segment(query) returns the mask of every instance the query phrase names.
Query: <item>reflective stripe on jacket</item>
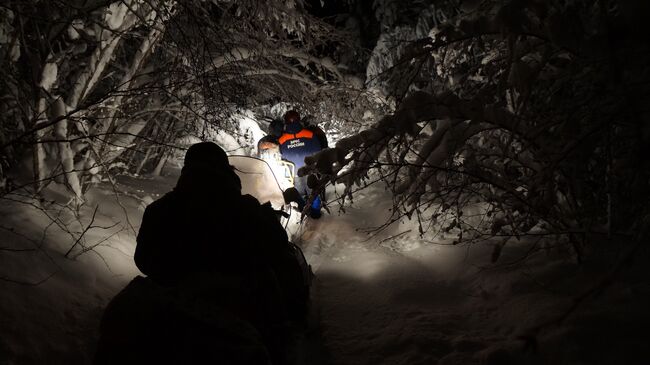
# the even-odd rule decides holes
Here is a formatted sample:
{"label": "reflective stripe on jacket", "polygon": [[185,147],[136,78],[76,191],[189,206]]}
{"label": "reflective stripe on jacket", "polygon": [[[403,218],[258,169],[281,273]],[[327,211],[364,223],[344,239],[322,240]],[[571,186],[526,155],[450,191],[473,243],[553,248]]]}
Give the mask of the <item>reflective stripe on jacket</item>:
{"label": "reflective stripe on jacket", "polygon": [[295,133],[283,133],[278,139],[280,146],[280,150],[283,158],[288,160],[294,163],[297,169],[305,165],[304,158],[320,151],[323,147],[315,134],[311,131],[305,128],[304,128]]}

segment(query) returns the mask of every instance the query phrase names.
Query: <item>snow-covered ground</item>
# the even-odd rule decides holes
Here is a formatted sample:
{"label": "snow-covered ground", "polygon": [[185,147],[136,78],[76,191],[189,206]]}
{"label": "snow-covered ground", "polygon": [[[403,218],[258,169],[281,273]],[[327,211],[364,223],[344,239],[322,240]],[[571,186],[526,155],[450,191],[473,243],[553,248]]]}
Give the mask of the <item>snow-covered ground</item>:
{"label": "snow-covered ground", "polygon": [[[603,266],[616,262],[616,250],[595,249],[594,258],[579,266],[563,255],[539,253],[523,264],[490,266],[490,245],[455,246],[441,240],[435,244],[421,242],[413,222],[397,223],[374,237],[363,229],[381,224],[388,216],[390,198],[380,186],[360,193],[345,214],[338,214],[336,204],[331,203],[332,213],[299,229],[291,226],[317,276],[313,294],[323,342],[319,364],[640,364],[650,360],[647,329],[650,287],[647,283],[647,270],[631,261],[628,269],[601,293],[582,302],[575,312],[562,321],[558,318],[571,308],[576,298],[605,273]],[[71,230],[82,231],[89,224],[94,208],[99,206],[95,220],[85,236],[85,246],[100,245],[73,260],[62,256],[75,241],[41,211],[28,204],[3,200],[1,205],[0,246],[0,364],[85,364],[91,361],[101,313],[108,300],[138,273],[133,263],[134,238],[144,206],[171,187],[176,177],[159,178],[125,177],[119,179],[117,189],[128,192],[117,201],[110,185],[104,185],[90,192],[80,225],[71,224]],[[525,240],[505,251],[501,263],[514,261],[529,248]],[[39,203],[52,218],[57,214],[56,204]],[[72,215],[64,210],[58,213],[62,221],[72,221]],[[648,249],[638,253],[640,263],[647,262]],[[48,192],[48,199],[59,200],[55,189]],[[533,330],[542,323],[552,323],[537,333]]]}
{"label": "snow-covered ground", "polygon": [[302,246],[317,275],[315,298],[319,311],[327,363],[336,364],[642,364],[650,362],[650,352],[647,348],[650,300],[647,269],[648,249],[638,252],[636,261],[627,263],[624,271],[610,279],[609,271],[617,262],[625,248],[593,244],[590,257],[579,266],[565,253],[543,250],[521,261],[530,251],[532,243],[524,239],[507,247],[498,264],[491,264],[492,245],[488,243],[458,246],[450,244],[452,240],[439,239],[436,243],[422,243],[415,222],[401,222],[370,238],[363,228],[378,226],[386,220],[391,203],[383,188],[377,187],[359,194],[353,207],[346,207],[346,215],[326,215],[319,221],[309,223]]}

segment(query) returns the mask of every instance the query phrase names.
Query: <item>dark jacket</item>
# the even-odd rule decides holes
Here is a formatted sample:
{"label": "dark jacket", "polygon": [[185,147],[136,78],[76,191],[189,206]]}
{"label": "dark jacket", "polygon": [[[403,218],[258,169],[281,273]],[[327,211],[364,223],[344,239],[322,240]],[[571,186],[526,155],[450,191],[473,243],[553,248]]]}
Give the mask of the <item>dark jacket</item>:
{"label": "dark jacket", "polygon": [[253,271],[265,265],[276,267],[291,253],[287,241],[287,235],[270,206],[262,205],[252,196],[240,194],[239,180],[234,174],[198,171],[184,171],[175,189],[150,205],[146,208],[137,239],[135,263],[142,272],[160,285],[173,285],[202,272],[236,275]]}
{"label": "dark jacket", "polygon": [[326,135],[324,131],[319,127],[315,125],[307,125],[305,128],[313,132],[321,145],[321,148],[324,149],[328,148],[328,143]]}
{"label": "dark jacket", "polygon": [[283,158],[294,163],[297,170],[305,165],[304,158],[318,152],[327,147],[327,141],[324,132],[319,128],[315,126],[309,126],[305,127],[299,123],[294,123],[286,125],[284,134],[277,138],[280,146],[280,151]]}

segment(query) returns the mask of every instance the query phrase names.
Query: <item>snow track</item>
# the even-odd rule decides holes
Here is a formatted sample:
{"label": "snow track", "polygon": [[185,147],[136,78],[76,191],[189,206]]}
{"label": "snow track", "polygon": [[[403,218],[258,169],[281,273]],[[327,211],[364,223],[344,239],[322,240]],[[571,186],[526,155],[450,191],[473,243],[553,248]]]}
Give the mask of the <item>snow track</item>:
{"label": "snow track", "polygon": [[[309,222],[304,228],[300,243],[316,274],[314,297],[319,306],[324,353],[322,364],[341,365],[405,365],[430,364],[453,365],[490,364],[556,364],[573,363],[606,364],[641,364],[650,354],[642,342],[649,338],[645,330],[650,320],[646,307],[650,305],[648,287],[641,278],[647,277],[647,267],[634,266],[602,295],[589,301],[574,315],[563,321],[554,320],[571,308],[576,295],[593,285],[594,279],[606,271],[603,267],[612,263],[612,253],[595,251],[589,261],[577,266],[566,253],[536,254],[520,265],[492,265],[491,258],[492,246],[488,243],[454,246],[443,240],[436,244],[423,244],[414,222],[397,223],[369,239],[364,229],[382,224],[389,214],[390,199],[381,189],[371,189],[358,197],[356,206],[346,208],[346,214],[324,215],[322,219]],[[500,263],[516,262],[530,247],[530,242],[523,240],[512,244],[502,255]],[[543,323],[553,323],[533,336],[531,330]]]}
{"label": "snow track", "polygon": [[463,359],[462,363],[471,364],[473,352],[485,346],[483,338],[476,340],[467,335],[470,331],[467,318],[463,314],[464,304],[469,298],[459,283],[449,281],[450,273],[437,269],[434,263],[440,254],[449,256],[450,252],[442,252],[441,247],[429,246],[402,254],[376,244],[377,240],[365,241],[365,234],[357,231],[352,218],[345,216],[325,216],[322,220],[311,223],[307,231],[315,231],[302,244],[308,259],[314,267],[316,275],[314,298],[320,309],[321,329],[329,364],[434,364],[439,361]]}

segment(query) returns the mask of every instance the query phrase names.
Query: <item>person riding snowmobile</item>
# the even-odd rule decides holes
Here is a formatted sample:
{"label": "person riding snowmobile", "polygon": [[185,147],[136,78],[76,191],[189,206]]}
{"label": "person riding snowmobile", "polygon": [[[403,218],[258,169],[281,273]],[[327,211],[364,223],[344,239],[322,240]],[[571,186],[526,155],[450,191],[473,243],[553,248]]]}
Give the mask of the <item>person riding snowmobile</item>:
{"label": "person riding snowmobile", "polygon": [[[301,121],[300,114],[294,110],[288,110],[284,116],[284,131],[278,138],[281,153],[283,158],[295,164],[296,171],[305,165],[305,157],[312,155],[328,147],[327,139],[325,134],[321,129],[314,125],[307,126]],[[312,192],[307,183],[308,176],[296,176],[294,179],[294,185],[296,189],[301,196],[309,198]],[[311,202],[309,216],[315,219],[320,218],[321,214],[322,201],[320,196],[316,195]]]}
{"label": "person riding snowmobile", "polygon": [[258,157],[263,158],[266,151],[272,151],[279,150],[279,144],[278,139],[283,133],[283,124],[284,124],[282,120],[275,119],[269,123],[268,134],[260,139],[257,144],[258,153]]}
{"label": "person riding snowmobile", "polygon": [[[283,121],[277,119],[270,122],[269,127],[269,133],[258,141],[257,146],[257,156],[269,164],[278,183],[284,192],[294,186],[295,166],[291,163],[282,159],[278,138],[283,132]],[[288,204],[290,201],[286,201]]]}
{"label": "person riding snowmobile", "polygon": [[[209,141],[190,146],[187,151],[181,175],[174,190],[148,206],[145,210],[138,235],[134,259],[137,266],[147,279],[138,277],[109,304],[102,322],[102,333],[96,363],[124,363],[120,357],[139,354],[139,358],[171,360],[190,352],[227,361],[228,353],[238,346],[253,346],[257,337],[268,351],[272,363],[283,364],[287,322],[306,313],[306,299],[297,293],[301,272],[284,230],[270,205],[261,205],[253,196],[241,194],[241,182],[229,164],[227,154],[217,145]],[[138,334],[137,344],[122,339],[124,332]],[[221,343],[221,352],[208,348],[213,340]],[[260,363],[262,355],[256,354],[249,363]],[[133,331],[128,325],[131,320],[138,323]],[[150,318],[154,312],[160,317],[147,321],[141,318]],[[139,305],[137,297],[148,304]]]}

